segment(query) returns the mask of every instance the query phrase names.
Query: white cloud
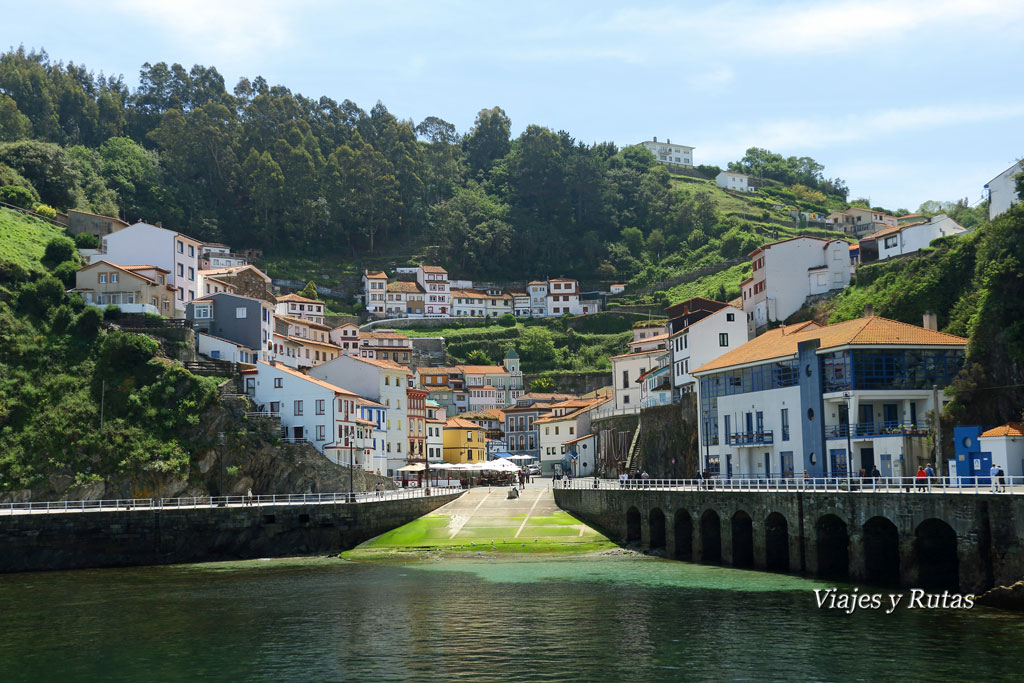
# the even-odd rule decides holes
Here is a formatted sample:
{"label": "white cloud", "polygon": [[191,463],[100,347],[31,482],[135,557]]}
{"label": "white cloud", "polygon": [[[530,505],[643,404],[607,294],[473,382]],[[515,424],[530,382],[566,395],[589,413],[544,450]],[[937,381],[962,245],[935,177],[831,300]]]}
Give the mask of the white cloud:
{"label": "white cloud", "polygon": [[746,125],[733,125],[723,137],[709,140],[701,146],[703,156],[710,159],[734,159],[750,146],[764,147],[785,154],[789,154],[841,145],[873,141],[897,134],[964,124],[974,124],[1020,118],[1024,118],[1024,101],[1004,104],[976,104],[933,106],[886,110],[818,119],[795,119],[768,121]]}
{"label": "white cloud", "polygon": [[269,0],[148,0],[142,3],[131,0],[117,0],[114,5],[130,18],[150,25],[150,29],[172,44],[176,44],[205,59],[226,59],[243,60],[289,45],[293,40],[292,17],[300,14],[302,9],[297,2],[286,3]]}

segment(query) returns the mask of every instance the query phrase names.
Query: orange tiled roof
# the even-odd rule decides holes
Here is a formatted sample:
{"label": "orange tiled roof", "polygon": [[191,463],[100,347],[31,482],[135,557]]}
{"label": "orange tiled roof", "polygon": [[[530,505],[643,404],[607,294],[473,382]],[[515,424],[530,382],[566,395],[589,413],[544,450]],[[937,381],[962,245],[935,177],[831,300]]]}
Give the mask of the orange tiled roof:
{"label": "orange tiled roof", "polygon": [[384,271],[368,271],[365,273],[365,277],[370,278],[386,278],[387,276]]}
{"label": "orange tiled roof", "polygon": [[507,374],[508,372],[504,366],[494,365],[461,365],[457,367],[465,374]]}
{"label": "orange tiled roof", "polygon": [[305,319],[279,314],[276,318],[283,321],[318,329],[327,330],[331,330],[330,326]]}
{"label": "orange tiled roof", "polygon": [[352,355],[350,356],[343,356],[343,357],[373,365],[385,369],[402,371],[406,374],[412,374],[403,366],[393,362],[385,360],[366,358]]}
{"label": "orange tiled roof", "polygon": [[986,431],[979,436],[983,437],[1019,437],[1024,436],[1024,424],[1017,422],[1011,422],[1004,425]]}
{"label": "orange tiled roof", "polygon": [[794,356],[800,342],[816,339],[820,340],[820,349],[840,347],[850,345],[876,345],[883,346],[896,345],[965,347],[968,340],[961,337],[875,316],[819,327],[806,323],[771,330],[693,371],[694,373]]}
{"label": "orange tiled roof", "polygon": [[327,382],[310,376],[281,364],[271,364],[261,360],[257,360],[257,366],[261,365],[269,368],[273,368],[298,378],[312,383],[339,394],[359,398],[356,394],[343,388],[331,384]]}
{"label": "orange tiled roof", "polygon": [[394,293],[423,293],[425,290],[417,282],[397,281],[392,281],[387,284],[386,291]]}
{"label": "orange tiled roof", "polygon": [[444,427],[450,429],[454,428],[467,429],[482,430],[483,428],[476,424],[460,417],[451,417],[444,422]]}
{"label": "orange tiled roof", "polygon": [[[610,357],[609,360],[620,359],[630,357],[639,357],[652,354],[663,354],[667,352],[667,349],[661,348],[663,349],[658,349],[643,351],[637,351],[618,355]],[[641,341],[647,341],[646,339]]]}
{"label": "orange tiled roof", "polygon": [[420,266],[421,270],[426,273],[442,273],[447,274],[447,270],[440,266]]}
{"label": "orange tiled roof", "polygon": [[293,293],[292,293],[277,297],[277,302],[289,302],[310,303],[323,305],[323,302],[318,300],[307,298]]}

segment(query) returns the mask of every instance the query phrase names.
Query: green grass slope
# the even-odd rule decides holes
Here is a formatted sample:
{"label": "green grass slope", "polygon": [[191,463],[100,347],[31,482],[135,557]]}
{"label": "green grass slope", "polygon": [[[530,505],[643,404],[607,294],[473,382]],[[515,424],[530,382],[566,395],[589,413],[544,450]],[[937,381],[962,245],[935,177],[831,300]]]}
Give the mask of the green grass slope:
{"label": "green grass slope", "polygon": [[54,237],[65,234],[62,229],[47,222],[10,209],[0,208],[0,262],[5,261],[16,264],[27,270],[37,272],[45,270],[40,262],[47,242]]}

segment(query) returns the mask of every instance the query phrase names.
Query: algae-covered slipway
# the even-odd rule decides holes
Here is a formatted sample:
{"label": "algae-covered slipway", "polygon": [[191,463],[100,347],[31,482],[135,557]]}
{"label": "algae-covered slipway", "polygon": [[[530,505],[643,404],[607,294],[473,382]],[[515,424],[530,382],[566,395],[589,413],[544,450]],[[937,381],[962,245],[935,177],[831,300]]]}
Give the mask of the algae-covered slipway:
{"label": "algae-covered slipway", "polygon": [[352,559],[389,557],[403,557],[420,552],[465,553],[492,552],[515,553],[546,553],[561,554],[596,551],[616,547],[607,537],[557,507],[551,490],[544,482],[525,488],[518,500],[507,498],[508,489],[501,487],[472,489],[456,500],[417,520],[368,541],[342,556]]}

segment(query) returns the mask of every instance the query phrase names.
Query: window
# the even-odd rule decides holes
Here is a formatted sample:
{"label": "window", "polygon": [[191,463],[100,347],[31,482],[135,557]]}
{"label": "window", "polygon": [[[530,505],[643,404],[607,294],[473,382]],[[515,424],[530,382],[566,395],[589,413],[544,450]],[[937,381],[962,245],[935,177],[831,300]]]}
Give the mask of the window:
{"label": "window", "polygon": [[628,370],[622,370],[622,389],[629,389]]}
{"label": "window", "polygon": [[177,249],[178,253],[184,253],[184,244],[181,240],[177,241]]}
{"label": "window", "polygon": [[303,400],[295,400],[293,404],[293,415],[298,416],[303,416]]}
{"label": "window", "polygon": [[729,344],[728,337],[728,333],[719,333],[719,341],[720,347],[727,347]]}
{"label": "window", "polygon": [[118,273],[111,273],[110,278],[110,282],[112,283],[116,283],[120,280],[119,279]]}
{"label": "window", "polygon": [[184,276],[184,268],[183,264],[179,263],[178,265],[177,263],[177,274],[180,278]]}
{"label": "window", "polygon": [[325,425],[316,425],[316,441],[325,441]]}
{"label": "window", "polygon": [[727,313],[726,317],[728,322],[732,322],[735,321],[735,314],[733,313]]}
{"label": "window", "polygon": [[189,266],[188,271],[188,278],[190,281],[194,281],[195,277],[195,273],[193,268]]}
{"label": "window", "polygon": [[193,257],[195,254],[195,250],[193,245],[189,245],[188,249],[188,253],[189,257]]}
{"label": "window", "polygon": [[473,441],[473,432],[471,431],[467,431],[467,441]]}
{"label": "window", "polygon": [[270,412],[273,414],[278,414],[280,411],[280,402],[270,402]]}
{"label": "window", "polygon": [[884,247],[885,249],[896,247],[898,243],[898,237],[894,235],[895,236],[890,236],[885,238],[884,243]]}
{"label": "window", "polygon": [[315,405],[316,415],[325,415],[325,399],[317,399]]}
{"label": "window", "polygon": [[105,284],[107,280],[107,277],[105,273],[100,273],[98,277],[98,282],[101,284]]}
{"label": "window", "polygon": [[212,316],[212,307],[209,305],[195,305],[194,308],[194,319],[210,319]]}
{"label": "window", "polygon": [[782,441],[788,441],[790,437],[789,420],[788,409],[781,409],[781,417]]}
{"label": "window", "polygon": [[274,388],[283,388],[283,379],[279,377],[278,378],[274,378],[274,385],[273,383]]}
{"label": "window", "polygon": [[246,318],[247,310],[245,307],[236,307],[236,311],[235,315],[236,319],[242,319]]}

